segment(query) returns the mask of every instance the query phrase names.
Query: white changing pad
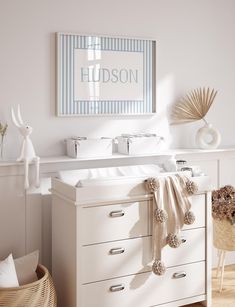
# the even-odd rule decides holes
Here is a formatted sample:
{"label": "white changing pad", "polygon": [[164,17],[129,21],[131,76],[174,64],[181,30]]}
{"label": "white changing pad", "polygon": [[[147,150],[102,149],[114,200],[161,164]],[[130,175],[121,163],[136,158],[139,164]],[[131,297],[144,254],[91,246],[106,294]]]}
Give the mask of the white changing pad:
{"label": "white changing pad", "polygon": [[76,186],[78,182],[82,180],[97,179],[112,179],[124,177],[126,178],[141,177],[148,177],[155,176],[164,170],[157,165],[152,164],[148,165],[135,165],[131,166],[109,167],[105,168],[83,169],[67,171],[59,171],[56,177],[62,181],[72,186]]}

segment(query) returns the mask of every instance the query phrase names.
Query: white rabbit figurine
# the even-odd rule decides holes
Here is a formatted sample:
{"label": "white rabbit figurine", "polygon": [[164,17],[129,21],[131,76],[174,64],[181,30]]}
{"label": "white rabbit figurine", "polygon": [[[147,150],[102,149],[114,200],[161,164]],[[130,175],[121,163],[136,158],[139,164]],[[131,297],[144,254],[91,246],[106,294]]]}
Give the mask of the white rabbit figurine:
{"label": "white rabbit figurine", "polygon": [[36,178],[35,187],[39,187],[40,184],[39,179],[39,165],[40,157],[36,156],[34,148],[32,142],[29,137],[29,136],[32,132],[33,128],[29,126],[24,124],[22,119],[20,110],[20,106],[18,105],[17,115],[18,119],[17,120],[13,109],[12,107],[11,109],[12,121],[19,130],[20,134],[23,136],[23,140],[21,149],[21,153],[17,161],[23,161],[24,163],[25,177],[24,185],[25,189],[29,189],[29,163],[34,162],[35,162],[36,168]]}

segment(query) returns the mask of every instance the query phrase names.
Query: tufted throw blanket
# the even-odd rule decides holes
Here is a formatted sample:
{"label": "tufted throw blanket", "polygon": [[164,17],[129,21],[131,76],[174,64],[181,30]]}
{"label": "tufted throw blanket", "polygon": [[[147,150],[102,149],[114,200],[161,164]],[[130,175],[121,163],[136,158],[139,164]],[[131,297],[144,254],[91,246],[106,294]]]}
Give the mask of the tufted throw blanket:
{"label": "tufted throw blanket", "polygon": [[197,191],[197,187],[194,182],[190,181],[186,176],[177,174],[168,176],[156,178],[149,178],[146,182],[147,189],[154,195],[153,210],[153,264],[152,269],[155,274],[160,275],[164,274],[166,270],[164,263],[161,258],[161,249],[168,244],[170,247],[175,248],[179,247],[182,241],[179,234],[184,224],[192,224],[195,220],[194,214],[190,211],[191,207],[190,196]]}

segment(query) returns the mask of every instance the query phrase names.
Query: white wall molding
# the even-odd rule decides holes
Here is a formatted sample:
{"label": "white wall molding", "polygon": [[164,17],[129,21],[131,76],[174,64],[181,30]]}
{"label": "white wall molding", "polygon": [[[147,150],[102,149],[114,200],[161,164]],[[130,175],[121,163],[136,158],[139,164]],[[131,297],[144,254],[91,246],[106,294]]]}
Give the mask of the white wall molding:
{"label": "white wall molding", "polygon": [[[126,165],[143,164],[156,164],[160,163],[170,155],[175,154],[177,159],[186,159],[190,165],[200,165],[204,172],[211,177],[213,187],[217,188],[226,184],[230,184],[235,186],[235,176],[233,171],[235,164],[235,149],[222,149],[210,151],[190,150],[179,149],[174,151],[162,152],[155,155],[138,156],[130,156],[116,155],[107,159],[74,159],[66,157],[47,157],[41,159],[40,175],[41,179],[41,187],[38,189],[32,187],[25,193],[23,184],[24,180],[22,164],[17,162],[0,162],[0,179],[4,183],[0,192],[0,198],[5,200],[1,205],[0,209],[5,219],[4,223],[0,225],[0,233],[3,237],[1,243],[1,252],[0,257],[14,250],[17,257],[38,247],[41,251],[42,262],[51,268],[51,205],[50,192],[51,182],[50,178],[55,176],[58,171],[85,168],[105,167]],[[2,235],[8,232],[9,224],[11,229],[12,246],[9,242],[9,238]],[[227,263],[235,263],[235,258],[232,252],[226,259]],[[12,217],[16,212],[20,212],[19,218],[12,224]],[[34,169],[30,167],[30,176],[33,178]],[[16,242],[12,239],[21,234],[20,239]],[[213,256],[213,262],[216,263],[216,254],[214,251]]]}

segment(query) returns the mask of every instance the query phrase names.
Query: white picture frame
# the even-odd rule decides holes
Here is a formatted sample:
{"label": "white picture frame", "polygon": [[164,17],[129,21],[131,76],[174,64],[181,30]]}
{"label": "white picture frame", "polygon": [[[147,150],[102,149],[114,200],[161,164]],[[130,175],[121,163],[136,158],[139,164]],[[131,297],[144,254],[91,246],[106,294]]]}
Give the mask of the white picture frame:
{"label": "white picture frame", "polygon": [[156,40],[131,38],[73,34],[67,33],[57,33],[57,116],[91,116],[124,115],[150,115],[156,112]]}

